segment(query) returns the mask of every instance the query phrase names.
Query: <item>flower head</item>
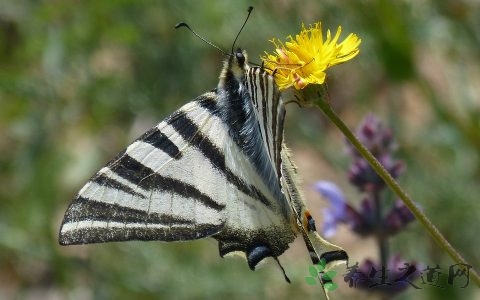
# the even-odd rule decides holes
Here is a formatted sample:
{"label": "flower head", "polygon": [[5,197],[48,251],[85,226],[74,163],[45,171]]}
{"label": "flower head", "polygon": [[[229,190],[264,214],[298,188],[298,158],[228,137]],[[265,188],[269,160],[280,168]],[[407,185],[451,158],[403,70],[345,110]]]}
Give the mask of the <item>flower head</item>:
{"label": "flower head", "polygon": [[271,40],[276,49],[274,54],[265,53],[266,55],[262,57],[266,69],[271,71],[275,76],[275,81],[281,90],[294,86],[297,89],[302,89],[309,84],[323,84],[326,76],[325,70],[330,67],[347,61],[356,56],[359,52],[358,47],[361,41],[358,36],[352,33],[347,36],[342,42],[338,42],[342,29],[339,25],[336,34],[332,37],[330,30],[327,30],[326,39],[324,40],[320,21],[306,28],[303,24],[300,33],[293,37],[289,36],[285,44],[275,38]]}

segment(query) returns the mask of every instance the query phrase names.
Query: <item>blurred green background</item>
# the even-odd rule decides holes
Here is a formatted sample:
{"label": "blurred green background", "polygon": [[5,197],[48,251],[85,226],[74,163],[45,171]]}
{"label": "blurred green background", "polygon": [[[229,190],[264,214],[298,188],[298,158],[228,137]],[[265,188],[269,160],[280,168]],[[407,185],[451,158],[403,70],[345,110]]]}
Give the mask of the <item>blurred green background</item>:
{"label": "blurred green background", "polygon": [[[131,141],[188,100],[215,87],[224,57],[216,50],[200,41],[187,31],[172,29],[177,22],[186,21],[209,40],[228,51],[246,15],[247,6],[253,5],[255,9],[237,44],[248,51],[252,61],[259,62],[259,55],[272,49],[269,39],[297,33],[303,21],[307,24],[321,20],[325,29],[343,25],[344,36],[353,31],[362,38],[361,53],[357,58],[330,71],[328,80],[332,104],[350,126],[355,127],[367,112],[373,112],[395,129],[399,159],[405,160],[407,171],[400,182],[451,242],[475,268],[479,266],[480,168],[480,3],[476,1],[385,1],[232,1],[0,1],[0,299],[194,299],[227,297],[231,299],[315,299],[319,289],[305,284],[309,262],[306,248],[298,241],[280,258],[293,284],[287,285],[274,263],[252,273],[241,259],[219,259],[216,241],[208,240],[185,243],[136,242],[64,247],[57,245],[57,233],[65,208],[87,179]],[[291,107],[286,135],[303,178],[306,195],[317,219],[321,217],[320,207],[325,204],[309,185],[319,179],[333,180],[345,189],[351,200],[360,200],[360,196],[348,184],[345,173],[349,163],[342,136],[318,111]],[[391,241],[391,249],[409,260],[442,267],[445,277],[452,262],[434,243],[417,223]],[[408,291],[398,299],[472,299],[480,294],[471,281],[466,290],[456,286],[443,290],[432,287]],[[344,229],[333,240],[349,251],[353,262],[376,256],[375,244],[370,240],[354,236]],[[376,295],[344,287],[330,294],[334,300],[354,296],[360,299],[375,299]],[[341,270],[335,282],[344,282]]]}

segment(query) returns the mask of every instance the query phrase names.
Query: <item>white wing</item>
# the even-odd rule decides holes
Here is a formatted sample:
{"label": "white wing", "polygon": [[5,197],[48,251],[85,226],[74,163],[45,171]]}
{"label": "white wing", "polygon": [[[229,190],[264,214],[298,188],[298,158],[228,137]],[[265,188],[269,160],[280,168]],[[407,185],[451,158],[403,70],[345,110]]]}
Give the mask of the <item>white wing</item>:
{"label": "white wing", "polygon": [[[216,94],[208,93],[184,106],[158,125],[147,132],[98,172],[80,191],[67,210],[60,231],[59,241],[62,245],[127,240],[161,240],[165,241],[197,239],[219,233],[225,222],[226,190],[221,166],[223,158],[218,156],[222,148],[227,134],[219,119],[214,117],[210,110],[216,106]],[[206,144],[209,148],[209,154],[201,150]]]}

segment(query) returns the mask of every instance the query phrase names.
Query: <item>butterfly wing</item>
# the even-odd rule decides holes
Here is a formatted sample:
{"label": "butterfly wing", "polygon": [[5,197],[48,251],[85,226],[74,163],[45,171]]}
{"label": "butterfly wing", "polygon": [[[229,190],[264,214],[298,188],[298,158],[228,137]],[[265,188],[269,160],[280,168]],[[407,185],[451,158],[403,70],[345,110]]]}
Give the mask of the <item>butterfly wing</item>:
{"label": "butterfly wing", "polygon": [[[171,241],[196,239],[219,233],[225,224],[226,189],[218,182],[223,182],[221,167],[224,163],[214,150],[223,148],[226,133],[223,126],[219,126],[219,119],[213,118],[211,110],[215,109],[217,97],[214,92],[203,95],[184,106],[155,127],[145,133],[97,173],[80,191],[67,209],[60,231],[59,240],[61,245],[131,240],[156,240]],[[204,147],[209,147],[209,153],[205,153]]]}

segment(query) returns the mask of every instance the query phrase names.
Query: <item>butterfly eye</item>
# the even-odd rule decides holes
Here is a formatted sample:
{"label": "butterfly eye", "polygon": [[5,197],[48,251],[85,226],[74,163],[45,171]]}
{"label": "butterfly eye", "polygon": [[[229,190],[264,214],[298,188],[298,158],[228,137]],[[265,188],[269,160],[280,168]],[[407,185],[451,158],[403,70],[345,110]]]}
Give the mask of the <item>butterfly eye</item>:
{"label": "butterfly eye", "polygon": [[240,67],[244,67],[243,66],[245,62],[245,57],[243,53],[240,48],[238,48],[235,54],[238,64]]}

